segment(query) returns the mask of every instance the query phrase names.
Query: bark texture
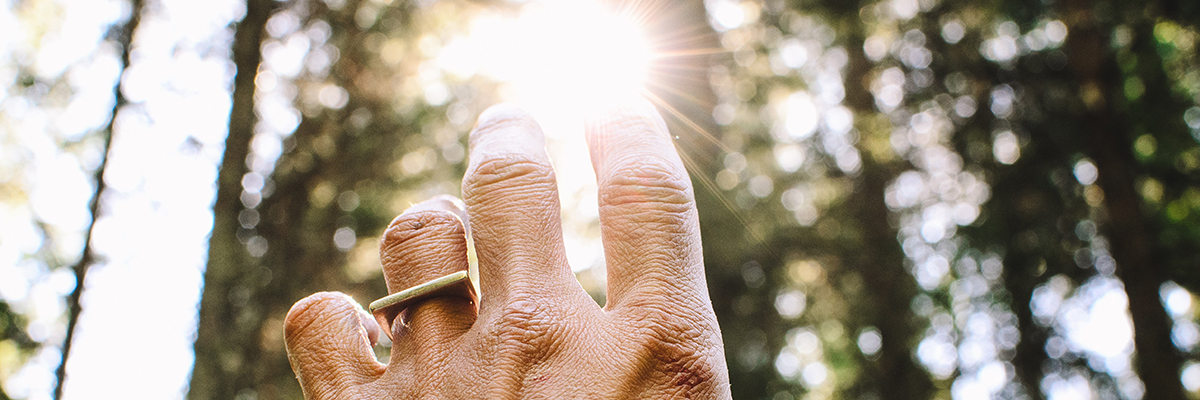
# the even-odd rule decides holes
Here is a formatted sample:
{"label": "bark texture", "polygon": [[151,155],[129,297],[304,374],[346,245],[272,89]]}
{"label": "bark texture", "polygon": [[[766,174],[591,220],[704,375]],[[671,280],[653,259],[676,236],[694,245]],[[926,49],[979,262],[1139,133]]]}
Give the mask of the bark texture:
{"label": "bark texture", "polygon": [[249,170],[246,161],[258,119],[255,113],[255,78],[262,62],[261,45],[266,34],[264,27],[278,3],[272,0],[247,0],[246,14],[236,28],[233,47],[233,60],[236,66],[232,102],[224,157],[219,170],[217,197],[213,208],[214,220],[204,281],[195,351],[195,363],[188,397],[192,399],[233,399],[241,390],[251,387],[256,374],[252,372],[262,362],[257,357],[261,340],[254,326],[261,324],[260,315],[252,304],[247,303],[247,296],[257,284],[251,277],[262,274],[262,267],[250,255],[237,234],[241,226],[238,217],[244,207],[240,199],[243,178]]}

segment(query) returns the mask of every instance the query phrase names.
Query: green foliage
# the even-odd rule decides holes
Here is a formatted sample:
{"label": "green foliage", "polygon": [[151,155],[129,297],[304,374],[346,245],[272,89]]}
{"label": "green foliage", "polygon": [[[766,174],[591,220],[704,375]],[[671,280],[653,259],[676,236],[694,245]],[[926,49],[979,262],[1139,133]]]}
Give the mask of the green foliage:
{"label": "green foliage", "polygon": [[[1197,252],[1188,194],[1196,191],[1192,151],[1198,147],[1181,118],[1197,102],[1181,65],[1197,65],[1173,52],[1178,41],[1194,55],[1189,32],[1160,12],[1167,3],[1100,3],[1091,8],[1018,1],[982,4],[889,1],[876,3],[743,3],[747,22],[720,34],[730,56],[718,65],[717,95],[735,112],[720,138],[749,163],[750,175],[736,171],[744,183],[755,174],[766,174],[774,184],[774,193],[759,201],[748,195],[750,185],[732,184],[717,196],[732,199],[744,222],[721,216],[722,209],[705,213],[707,254],[713,273],[728,280],[713,287],[722,317],[735,388],[745,398],[835,397],[916,398],[946,397],[970,383],[982,367],[954,363],[945,371],[923,351],[930,338],[944,337],[962,353],[971,346],[964,322],[971,316],[990,315],[996,356],[1017,383],[1000,388],[1005,396],[1039,397],[1056,375],[1081,371],[1104,396],[1132,397],[1119,374],[1086,364],[1087,351],[1047,354],[1048,342],[1061,343],[1067,330],[1058,322],[1037,319],[1030,301],[1055,276],[1080,284],[1115,273],[1109,239],[1104,237],[1108,217],[1105,195],[1116,184],[1097,181],[1096,172],[1125,168],[1092,160],[1098,140],[1127,141],[1142,199],[1148,237],[1156,238],[1155,284],[1171,280],[1194,290]],[[819,110],[848,106],[855,121],[851,135],[864,160],[861,169],[837,168],[838,154],[828,149],[832,128],[790,137],[777,131],[793,114],[779,115],[790,90],[817,93],[825,89],[813,64],[843,63],[844,98],[816,105]],[[836,389],[796,371],[794,333],[832,325],[843,326],[844,336],[821,337],[826,354],[800,363],[824,363]],[[985,203],[942,193],[897,206],[896,198],[906,185],[930,191],[949,172],[955,192],[983,184]],[[1061,17],[1075,12],[1095,13],[1100,37],[1114,37],[1107,53],[1085,56],[1072,49],[1093,35],[1079,22]],[[1119,115],[1116,140],[1093,137],[1090,111],[1110,106],[1107,112]],[[884,331],[884,351],[868,355],[851,345],[848,354],[836,351],[868,329]],[[945,234],[929,226],[946,200],[966,216]],[[1080,69],[1104,69],[1119,65],[1125,76],[1106,81],[1080,80]],[[929,374],[892,382],[878,378],[910,369],[887,369],[910,362],[921,363]],[[807,307],[797,319],[778,300],[797,289],[806,294]],[[945,276],[931,281],[922,273],[931,251],[950,266]],[[786,279],[798,265],[820,265],[821,277],[817,282]],[[1156,294],[1127,289],[1132,301],[1160,305]],[[965,299],[963,290],[986,275],[987,290]],[[808,59],[787,65],[797,43],[812,43],[803,53]],[[796,147],[803,149],[803,167],[795,168],[785,156]],[[704,173],[718,181],[732,170],[718,164]],[[728,236],[740,224],[763,237]],[[940,315],[960,322],[938,334]],[[1139,331],[1153,317],[1134,312]],[[904,350],[887,353],[889,334]],[[889,250],[888,238],[899,239],[904,252]],[[886,198],[890,209],[881,214],[870,210]],[[890,75],[902,93],[885,88]],[[889,277],[886,284],[871,284],[881,273]],[[1138,41],[1159,41],[1158,47],[1138,46]],[[1118,259],[1115,268],[1138,268]]]}

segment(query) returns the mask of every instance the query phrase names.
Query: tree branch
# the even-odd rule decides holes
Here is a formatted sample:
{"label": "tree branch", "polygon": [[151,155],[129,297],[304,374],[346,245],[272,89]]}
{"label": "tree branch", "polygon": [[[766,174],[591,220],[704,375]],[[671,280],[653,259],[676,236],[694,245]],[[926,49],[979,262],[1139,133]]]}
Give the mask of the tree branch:
{"label": "tree branch", "polygon": [[[104,177],[118,111],[128,103],[120,88],[121,79],[120,75],[113,87],[115,100],[108,124],[102,132],[104,141],[100,164],[94,171],[93,180],[96,186],[89,204],[91,219],[85,238],[81,257],[77,264],[73,266],[75,281],[75,286],[68,299],[68,324],[62,350],[61,362],[56,371],[57,382],[54,393],[54,399],[61,399],[66,377],[66,367],[72,346],[75,331],[82,308],[80,301],[85,287],[86,274],[95,257],[91,246],[95,225],[100,213],[100,202],[106,188]],[[139,24],[145,0],[130,0],[131,9],[129,18],[115,38],[120,48],[121,70],[122,74],[130,65],[130,53],[133,35]]]}

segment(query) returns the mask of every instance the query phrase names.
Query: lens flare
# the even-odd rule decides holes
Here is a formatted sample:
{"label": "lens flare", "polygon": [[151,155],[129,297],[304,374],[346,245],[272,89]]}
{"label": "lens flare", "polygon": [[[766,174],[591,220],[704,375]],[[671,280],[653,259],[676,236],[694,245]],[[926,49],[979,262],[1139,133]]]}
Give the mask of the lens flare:
{"label": "lens flare", "polygon": [[569,107],[575,109],[590,109],[641,96],[652,57],[651,49],[635,20],[617,14],[597,3],[589,1],[555,1],[550,0],[527,4],[515,15],[487,11],[472,22],[470,33],[467,37],[449,43],[438,58],[444,69],[461,76],[482,74],[507,85],[506,99],[536,109]]}

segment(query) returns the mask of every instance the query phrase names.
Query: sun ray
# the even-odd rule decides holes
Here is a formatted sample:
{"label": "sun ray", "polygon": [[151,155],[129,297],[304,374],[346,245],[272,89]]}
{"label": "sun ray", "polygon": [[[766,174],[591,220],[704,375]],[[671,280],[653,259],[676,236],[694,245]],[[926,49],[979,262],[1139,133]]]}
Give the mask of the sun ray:
{"label": "sun ray", "polygon": [[[483,75],[508,87],[504,100],[517,102],[536,116],[547,134],[548,149],[561,178],[559,188],[563,207],[577,210],[564,213],[564,227],[570,253],[588,252],[592,223],[574,216],[580,208],[595,207],[583,200],[596,190],[590,176],[590,164],[576,153],[587,153],[582,137],[582,119],[588,110],[607,108],[640,97],[649,99],[667,116],[683,125],[676,134],[692,140],[676,141],[681,158],[697,183],[715,197],[743,227],[750,228],[749,219],[707,172],[712,166],[707,153],[729,154],[737,152],[689,114],[694,108],[711,110],[713,101],[702,88],[708,85],[708,69],[714,59],[732,57],[701,18],[673,26],[685,16],[683,8],[666,0],[644,0],[605,2],[601,0],[533,0],[507,12],[485,11],[473,19],[469,36],[450,41],[437,60],[444,69],[464,77]],[[603,262],[582,257],[568,261],[578,271]],[[764,239],[747,228],[755,245],[762,245]]]}
{"label": "sun ray", "polygon": [[749,228],[750,224],[747,218],[727,196],[723,195],[721,189],[717,186],[716,182],[709,178],[702,167],[688,152],[681,149],[679,152],[681,159],[684,163],[686,168],[691,172],[691,176],[701,183],[702,186],[712,194],[733,217],[737,220],[739,224],[746,228],[745,232],[751,236],[752,241],[752,245],[760,247],[766,253],[778,256],[770,247],[766,246],[766,238]]}
{"label": "sun ray", "polygon": [[671,105],[657,96],[649,95],[648,98],[687,126],[693,132],[720,148],[723,151],[727,153],[733,151],[711,133],[689,118],[675,107]]}
{"label": "sun ray", "polygon": [[[759,246],[764,252],[775,255],[773,250],[766,246],[766,238],[750,229],[750,224],[747,218],[728,197],[724,195],[714,180],[709,177],[703,165],[698,162],[687,149],[682,148],[682,142],[676,141],[678,153],[692,177],[696,180],[718,200],[727,211],[732,215],[751,237],[754,246]],[[679,110],[657,96],[651,94],[646,97],[652,102],[667,111],[669,115],[684,125],[690,133],[694,133],[720,148],[723,154],[734,152],[698,123],[692,120]]]}

